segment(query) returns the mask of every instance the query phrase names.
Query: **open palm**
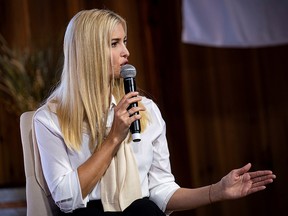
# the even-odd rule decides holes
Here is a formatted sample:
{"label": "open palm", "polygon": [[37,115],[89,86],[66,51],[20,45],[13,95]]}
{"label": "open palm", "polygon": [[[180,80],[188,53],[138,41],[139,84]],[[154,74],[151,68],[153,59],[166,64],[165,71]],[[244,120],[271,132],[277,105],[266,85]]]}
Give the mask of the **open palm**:
{"label": "open palm", "polygon": [[234,199],[242,197],[265,189],[267,184],[273,183],[273,179],[277,178],[276,177],[270,170],[264,170],[252,172],[247,172],[251,169],[251,164],[249,162],[248,164],[242,167],[243,168],[235,169],[233,170],[221,179],[221,185],[223,189],[223,193],[224,199]]}

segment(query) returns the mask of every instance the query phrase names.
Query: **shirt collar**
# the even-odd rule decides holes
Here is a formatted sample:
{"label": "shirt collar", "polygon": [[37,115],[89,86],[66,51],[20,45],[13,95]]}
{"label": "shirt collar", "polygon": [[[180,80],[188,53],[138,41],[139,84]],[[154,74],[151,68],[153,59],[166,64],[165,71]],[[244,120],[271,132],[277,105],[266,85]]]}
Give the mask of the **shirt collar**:
{"label": "shirt collar", "polygon": [[111,94],[111,98],[110,109],[116,106],[117,105],[115,97],[112,95]]}
{"label": "shirt collar", "polygon": [[113,122],[114,116],[114,107],[117,105],[115,97],[112,95],[111,97],[110,108],[109,108],[107,120],[106,127],[111,127]]}

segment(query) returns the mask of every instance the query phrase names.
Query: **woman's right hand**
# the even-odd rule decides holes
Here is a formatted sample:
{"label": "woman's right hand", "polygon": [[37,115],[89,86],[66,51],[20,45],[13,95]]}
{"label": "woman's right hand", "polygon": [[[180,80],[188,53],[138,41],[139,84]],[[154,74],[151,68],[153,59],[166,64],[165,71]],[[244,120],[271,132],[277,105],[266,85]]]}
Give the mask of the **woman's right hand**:
{"label": "woman's right hand", "polygon": [[129,105],[136,102],[140,102],[142,99],[142,97],[138,95],[140,93],[136,92],[130,92],[124,96],[114,108],[114,118],[111,129],[106,139],[110,139],[118,145],[120,145],[125,138],[126,138],[129,131],[129,128],[132,123],[138,119],[142,119],[140,114],[132,115],[140,111],[144,111],[146,109],[144,108],[139,106],[137,107],[133,107],[127,111]]}
{"label": "woman's right hand", "polygon": [[83,198],[87,196],[91,192],[95,186],[100,180],[109,166],[113,157],[117,152],[122,142],[127,136],[131,123],[138,119],[140,119],[142,115],[133,115],[134,113],[145,110],[145,108],[138,107],[134,107],[130,109],[128,114],[127,109],[131,103],[142,101],[142,97],[138,96],[138,92],[133,92],[126,94],[114,108],[114,119],[112,124],[111,129],[108,135],[102,144],[102,148],[95,150],[91,157],[78,167],[78,174]]}

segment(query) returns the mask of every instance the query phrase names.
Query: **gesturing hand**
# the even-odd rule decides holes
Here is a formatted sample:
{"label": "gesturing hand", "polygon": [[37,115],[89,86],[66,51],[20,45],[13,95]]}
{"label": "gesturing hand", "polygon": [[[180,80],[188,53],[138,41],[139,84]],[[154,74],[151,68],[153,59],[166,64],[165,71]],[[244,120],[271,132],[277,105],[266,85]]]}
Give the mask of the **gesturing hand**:
{"label": "gesturing hand", "polygon": [[222,199],[234,199],[242,197],[265,189],[267,184],[273,183],[273,179],[277,178],[276,177],[270,170],[264,170],[252,172],[247,172],[251,169],[251,164],[249,162],[248,164],[244,166],[241,168],[233,170],[228,174],[221,179],[220,183],[222,190]]}

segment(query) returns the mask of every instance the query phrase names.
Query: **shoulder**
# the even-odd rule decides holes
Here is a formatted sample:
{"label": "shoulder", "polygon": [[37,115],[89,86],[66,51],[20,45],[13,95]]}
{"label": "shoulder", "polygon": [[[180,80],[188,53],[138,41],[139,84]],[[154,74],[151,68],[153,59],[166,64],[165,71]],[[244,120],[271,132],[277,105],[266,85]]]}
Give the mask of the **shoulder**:
{"label": "shoulder", "polygon": [[160,125],[165,124],[163,119],[162,116],[161,112],[157,104],[152,100],[144,96],[142,96],[142,103],[146,109],[150,118],[149,119],[153,121],[155,123],[156,120]]}
{"label": "shoulder", "polygon": [[45,127],[52,128],[59,128],[58,118],[55,112],[53,112],[48,104],[44,104],[44,105],[37,109],[34,114],[33,121],[41,124],[45,126]]}
{"label": "shoulder", "polygon": [[36,110],[34,114],[34,118],[33,116],[34,121],[37,120],[41,120],[41,119],[46,117],[49,113],[49,110],[46,104],[43,105]]}
{"label": "shoulder", "polygon": [[149,112],[154,111],[152,112],[156,112],[160,114],[161,114],[160,110],[156,103],[151,99],[148,98],[144,96],[142,96],[142,101],[141,101],[144,106]]}

